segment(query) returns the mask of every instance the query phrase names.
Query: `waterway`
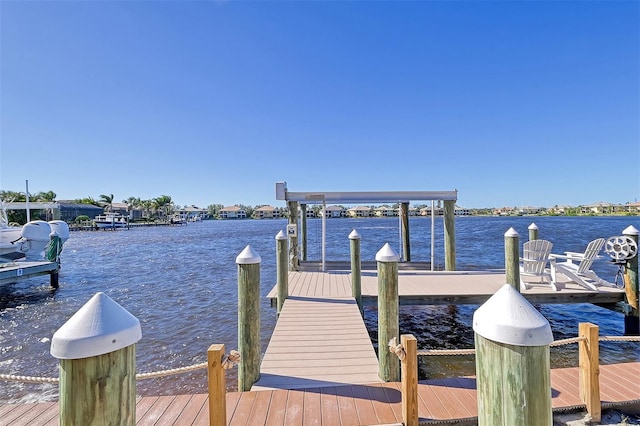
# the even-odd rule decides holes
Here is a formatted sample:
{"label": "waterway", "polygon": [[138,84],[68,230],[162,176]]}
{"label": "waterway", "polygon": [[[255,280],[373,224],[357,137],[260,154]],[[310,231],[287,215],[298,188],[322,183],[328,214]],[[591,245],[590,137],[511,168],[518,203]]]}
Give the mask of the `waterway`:
{"label": "waterway", "polygon": [[[261,295],[265,297],[276,282],[275,257],[277,232],[286,228],[286,220],[232,220],[191,223],[186,226],[138,228],[114,231],[74,231],[64,246],[59,289],[50,289],[47,275],[0,287],[0,373],[32,376],[57,377],[58,362],[49,353],[52,335],[97,292],[104,292],[140,320],[143,336],[136,346],[138,372],[149,372],[192,365],[206,361],[206,349],[213,343],[224,343],[228,349],[237,348],[237,273],[236,256],[249,244],[261,257]],[[539,236],[554,243],[553,252],[582,251],[591,239],[619,235],[630,224],[640,229],[640,217],[462,217],[456,219],[456,267],[461,270],[504,268],[504,234],[511,226],[519,233],[521,242],[528,239],[528,226],[535,221],[539,228]],[[400,333],[414,333],[421,348],[473,348],[472,315],[477,306],[462,306],[407,306],[400,309]],[[398,218],[372,218],[368,219],[328,219],[326,234],[326,260],[349,260],[349,233],[356,228],[361,235],[361,260],[373,260],[377,251],[387,242],[396,250],[400,251]],[[536,307],[550,321],[555,339],[577,336],[578,322],[589,321],[598,324],[603,335],[620,335],[623,331],[623,315],[588,304],[542,305]],[[138,381],[137,390],[140,395],[163,395],[206,392],[206,369],[163,378]],[[57,400],[57,384],[28,384],[0,381],[0,402],[32,402]],[[430,357],[420,366],[422,378],[473,374],[473,357]],[[431,222],[430,218],[410,218],[412,261],[431,260]],[[601,343],[602,363],[640,361],[637,343]],[[265,351],[276,320],[275,312],[264,297],[261,304],[261,351]],[[320,219],[309,219],[309,260],[320,259],[322,227]],[[577,366],[577,352],[574,346],[552,349],[552,366]],[[435,218],[435,265],[440,268],[444,265],[443,230],[442,218]],[[593,266],[602,278],[612,282],[618,269],[604,258]],[[374,343],[377,335],[377,308],[366,307],[365,322]],[[228,373],[228,388],[236,389],[236,369]]]}

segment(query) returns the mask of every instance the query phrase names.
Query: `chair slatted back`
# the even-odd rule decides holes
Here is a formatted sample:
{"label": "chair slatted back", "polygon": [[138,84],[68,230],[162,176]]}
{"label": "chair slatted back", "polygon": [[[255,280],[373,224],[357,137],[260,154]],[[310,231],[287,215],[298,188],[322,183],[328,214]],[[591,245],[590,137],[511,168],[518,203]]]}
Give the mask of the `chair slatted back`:
{"label": "chair slatted back", "polygon": [[526,274],[535,275],[542,275],[549,258],[552,248],[552,242],[545,240],[531,240],[523,244],[523,253],[522,272]]}
{"label": "chair slatted back", "polygon": [[584,257],[581,261],[578,268],[577,272],[579,275],[584,273],[590,270],[592,265],[594,261],[597,257],[605,242],[605,238],[599,238],[590,242],[587,247],[584,253]]}

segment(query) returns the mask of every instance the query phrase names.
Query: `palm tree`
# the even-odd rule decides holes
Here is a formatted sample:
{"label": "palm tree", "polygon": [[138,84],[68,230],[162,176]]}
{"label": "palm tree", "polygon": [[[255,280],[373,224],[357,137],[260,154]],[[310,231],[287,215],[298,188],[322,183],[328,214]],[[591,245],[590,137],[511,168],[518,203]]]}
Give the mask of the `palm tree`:
{"label": "palm tree", "polygon": [[164,217],[164,215],[168,215],[173,209],[173,204],[170,196],[165,195],[161,195],[153,200],[155,202],[157,209],[161,211]]}
{"label": "palm tree", "polygon": [[46,191],[48,192],[39,192],[34,196],[34,200],[37,201],[51,202],[55,201],[55,199],[57,195],[55,192],[51,191]]}
{"label": "palm tree", "polygon": [[114,198],[113,194],[106,195],[102,193],[99,197],[99,201],[103,203],[107,206],[107,211],[111,212]]}

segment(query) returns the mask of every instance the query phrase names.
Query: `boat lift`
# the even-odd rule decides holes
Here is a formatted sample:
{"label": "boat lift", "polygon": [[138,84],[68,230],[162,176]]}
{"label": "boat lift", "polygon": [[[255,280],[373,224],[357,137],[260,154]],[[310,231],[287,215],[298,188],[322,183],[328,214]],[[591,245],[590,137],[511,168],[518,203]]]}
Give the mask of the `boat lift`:
{"label": "boat lift", "polygon": [[[289,192],[285,181],[276,182],[276,199],[303,204],[322,204],[322,232],[321,236],[322,254],[322,272],[326,269],[325,249],[326,241],[326,202],[335,203],[354,204],[377,203],[394,203],[407,204],[411,201],[431,201],[431,270],[434,270],[435,261],[434,256],[435,241],[434,230],[435,226],[434,207],[434,201],[445,201],[445,234],[449,234],[452,238],[445,238],[445,270],[455,270],[455,253],[453,221],[455,206],[457,199],[457,190],[447,191],[370,191],[348,192]],[[408,235],[404,238],[405,244],[409,242]],[[447,232],[447,222],[451,228]],[[409,247],[403,247],[405,253]],[[447,209],[448,204],[451,208]]]}

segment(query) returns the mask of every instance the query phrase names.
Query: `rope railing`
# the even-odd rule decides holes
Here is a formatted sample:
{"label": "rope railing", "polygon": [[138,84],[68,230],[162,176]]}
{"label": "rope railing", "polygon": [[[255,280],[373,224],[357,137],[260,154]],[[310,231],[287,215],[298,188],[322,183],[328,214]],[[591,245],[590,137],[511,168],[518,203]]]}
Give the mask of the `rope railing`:
{"label": "rope railing", "polygon": [[[425,349],[416,351],[418,356],[444,356],[467,355],[474,355],[476,350],[472,348],[470,349]],[[600,342],[604,341],[611,342],[640,342],[640,336],[600,336],[598,340]],[[555,347],[578,343],[587,339],[583,337],[575,337],[554,341],[548,346]],[[395,345],[395,341],[393,340],[389,342],[390,351],[395,353],[402,350],[401,345]],[[394,346],[392,347],[392,342]]]}
{"label": "rope railing", "polygon": [[[157,372],[140,373],[136,374],[136,380],[141,380],[164,377],[180,374],[207,368],[208,364],[205,362],[188,366],[171,369],[156,371]],[[43,377],[16,375],[4,374],[0,374],[0,380],[27,383],[48,383],[59,384],[59,378],[55,377]],[[222,369],[231,369],[240,362],[240,353],[233,349],[227,356],[226,354],[222,362]]]}

